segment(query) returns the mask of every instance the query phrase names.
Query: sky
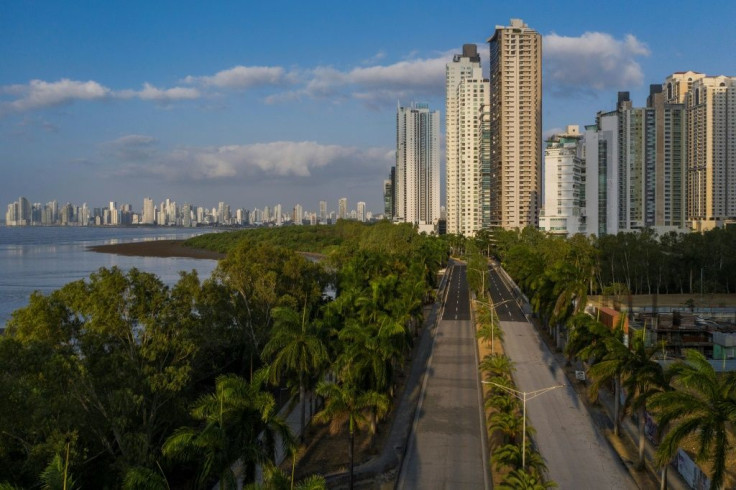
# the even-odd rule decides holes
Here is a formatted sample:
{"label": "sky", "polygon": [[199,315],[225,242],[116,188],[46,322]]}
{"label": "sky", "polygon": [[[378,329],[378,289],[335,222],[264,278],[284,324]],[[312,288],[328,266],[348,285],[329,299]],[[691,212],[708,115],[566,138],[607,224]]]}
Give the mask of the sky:
{"label": "sky", "polygon": [[704,7],[693,1],[461,1],[249,1],[70,1],[0,0],[0,203],[1,207],[23,195],[33,202],[60,201],[100,208],[109,202],[130,203],[140,212],[143,197],[213,207],[220,201],[247,209],[282,204],[284,210],[301,203],[305,210],[317,210],[320,199],[336,210],[338,198],[347,197],[350,209],[362,200],[373,213],[382,212],[382,185],[394,160],[396,104],[427,103],[444,117],[444,67],[465,43],[477,43],[487,73],[488,39],[497,25],[509,25],[511,18],[520,18],[543,35],[543,127],[546,135],[572,124],[592,124],[597,111],[614,109],[617,91],[630,91],[635,106],[643,106],[650,87],[676,71],[694,70],[711,75],[736,75],[736,2],[716,0]]}

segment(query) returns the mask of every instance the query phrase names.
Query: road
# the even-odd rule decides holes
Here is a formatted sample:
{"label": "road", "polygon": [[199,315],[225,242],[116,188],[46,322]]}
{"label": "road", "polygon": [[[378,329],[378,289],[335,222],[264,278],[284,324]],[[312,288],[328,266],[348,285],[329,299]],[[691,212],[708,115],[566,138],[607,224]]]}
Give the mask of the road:
{"label": "road", "polygon": [[450,271],[451,277],[447,288],[442,315],[438,325],[428,369],[407,450],[397,482],[397,489],[490,489],[490,478],[482,412],[475,331],[470,319],[469,300],[465,266],[455,263]]}
{"label": "road", "polygon": [[[618,489],[637,488],[623,464],[595,425],[584,404],[572,387],[566,386],[527,401],[527,421],[537,430],[534,439],[547,464],[550,479],[556,482],[561,489],[593,488],[600,489]],[[516,367],[514,378],[518,390],[528,392],[568,383],[563,370],[514,300],[510,288],[514,286],[496,269],[492,267],[490,286],[491,297],[494,304],[506,301],[498,310],[501,327],[504,332],[504,350]]]}

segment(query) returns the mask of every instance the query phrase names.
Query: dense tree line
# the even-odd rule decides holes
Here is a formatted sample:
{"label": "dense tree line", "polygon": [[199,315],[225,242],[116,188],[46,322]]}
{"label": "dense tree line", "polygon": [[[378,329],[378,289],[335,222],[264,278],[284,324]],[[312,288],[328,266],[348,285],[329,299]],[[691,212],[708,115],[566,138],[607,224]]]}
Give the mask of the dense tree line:
{"label": "dense tree line", "polygon": [[[75,281],[48,295],[33,293],[27,306],[14,312],[0,346],[0,481],[23,488],[37,486],[51,478],[77,488],[206,488],[219,481],[222,488],[232,488],[238,478],[252,481],[256,463],[265,466],[265,488],[289,488],[289,478],[272,465],[278,440],[293,454],[297,441],[277,414],[274,390],[284,387],[303,400],[305,391],[315,389],[327,400],[318,419],[332,422],[336,429],[347,420],[351,435],[366,422],[370,429],[391,409],[390,398],[422,315],[422,305],[435,285],[436,273],[447,257],[446,242],[420,235],[409,225],[343,223],[335,227],[320,227],[320,244],[330,255],[318,264],[294,252],[297,242],[278,245],[279,240],[245,233],[227,246],[228,252],[211,277],[203,281],[194,273],[183,273],[175,286],[167,287],[156,276],[136,270],[101,269],[85,280]],[[303,481],[303,488],[320,488],[320,478]],[[336,291],[334,300],[323,294],[330,283]]]}
{"label": "dense tree line", "polygon": [[[594,262],[594,273],[588,289],[593,292],[623,291],[635,294],[656,294],[736,293],[736,253],[736,227],[714,229],[703,233],[681,233],[671,232],[660,236],[649,230],[586,238],[580,235],[565,239],[554,237],[529,228],[519,231],[497,231],[493,233],[493,250],[503,261],[505,266],[526,277],[541,270],[539,260],[562,259],[560,255],[550,256],[548,248],[558,246],[576,246],[589,256],[585,258]],[[528,259],[537,267],[526,267],[517,263]],[[557,263],[549,262],[550,268],[556,267]]]}

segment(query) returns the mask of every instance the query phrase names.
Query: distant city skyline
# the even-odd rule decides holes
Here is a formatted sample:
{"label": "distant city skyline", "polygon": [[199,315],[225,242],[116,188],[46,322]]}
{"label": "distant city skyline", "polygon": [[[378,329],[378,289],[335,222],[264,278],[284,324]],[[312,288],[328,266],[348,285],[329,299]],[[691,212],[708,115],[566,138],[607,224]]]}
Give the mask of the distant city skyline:
{"label": "distant city skyline", "polygon": [[358,201],[354,208],[350,210],[348,198],[341,198],[333,209],[328,208],[327,201],[321,200],[315,208],[305,207],[300,203],[284,207],[281,203],[250,207],[232,206],[224,201],[219,201],[216,206],[204,206],[200,203],[178,202],[174,199],[166,198],[157,203],[150,197],[144,198],[140,209],[131,203],[110,201],[100,206],[90,206],[86,201],[61,203],[57,200],[42,202],[29,199],[24,195],[6,204],[4,215],[0,215],[0,224],[8,226],[58,226],[119,226],[142,225],[177,226],[188,227],[202,225],[247,225],[273,223],[277,225],[290,221],[295,224],[307,224],[311,225],[333,223],[339,218],[366,222],[383,216],[381,211],[375,212],[366,208],[366,202]]}
{"label": "distant city skyline", "polygon": [[[172,195],[182,202],[283,203],[286,207],[326,199],[331,204],[344,195],[374,211],[382,210],[382,184],[394,159],[395,103],[427,102],[432,107],[444,107],[444,66],[461,45],[474,42],[487,68],[487,37],[511,18],[521,18],[543,35],[544,73],[543,129],[546,135],[560,132],[569,124],[590,125],[596,112],[615,105],[617,91],[629,91],[636,106],[644,103],[649,85],[676,71],[693,70],[711,75],[729,74],[736,62],[736,39],[727,36],[736,8],[732,2],[717,2],[707,16],[695,3],[638,3],[635,11],[612,3],[592,6],[587,2],[569,1],[563,9],[538,1],[518,5],[428,2],[418,9],[411,3],[380,2],[353,4],[283,2],[277,6],[250,4],[185,5],[178,2],[81,4],[45,1],[5,3],[0,21],[0,166],[0,203],[8,203],[25,194],[35,201],[140,202],[148,195]],[[423,29],[397,29],[389,19],[409,19]]]}

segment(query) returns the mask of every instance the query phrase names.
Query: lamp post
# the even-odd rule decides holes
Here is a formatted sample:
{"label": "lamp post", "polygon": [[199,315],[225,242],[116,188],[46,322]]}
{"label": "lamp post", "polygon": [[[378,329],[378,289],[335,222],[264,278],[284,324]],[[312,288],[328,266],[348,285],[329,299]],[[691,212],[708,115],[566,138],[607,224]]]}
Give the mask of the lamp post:
{"label": "lamp post", "polygon": [[485,286],[485,278],[486,274],[490,271],[486,270],[484,271],[481,269],[474,268],[472,267],[468,267],[469,270],[472,270],[480,273],[481,274],[482,284],[482,294],[484,298],[485,296],[486,291]]}
{"label": "lamp post", "polygon": [[491,381],[483,381],[481,383],[493,385],[507,392],[523,401],[523,430],[522,453],[522,471],[525,467],[526,429],[526,402],[536,397],[548,392],[565,386],[563,385],[557,385],[529,392],[524,392],[512,389]]}
{"label": "lamp post", "polygon": [[509,302],[513,301],[513,299],[509,299],[493,304],[489,302],[487,303],[482,301],[476,300],[472,300],[483,305],[488,306],[491,312],[491,346],[492,354],[495,354],[494,333],[495,321],[494,323],[495,308]]}

